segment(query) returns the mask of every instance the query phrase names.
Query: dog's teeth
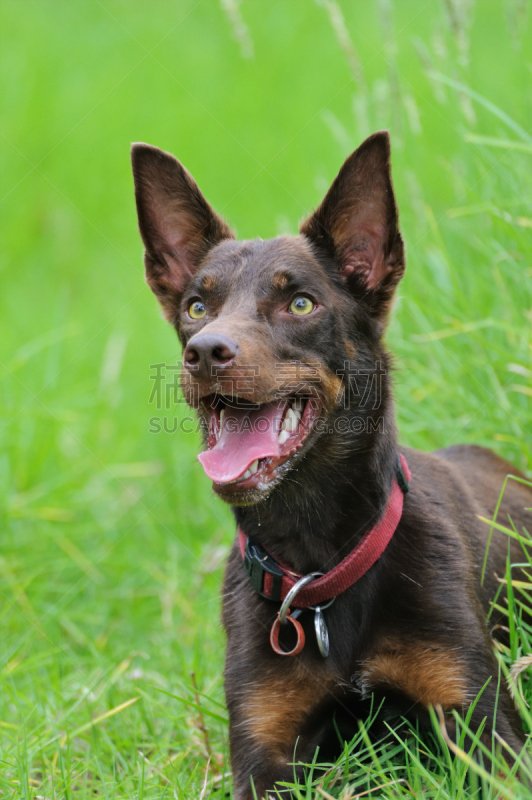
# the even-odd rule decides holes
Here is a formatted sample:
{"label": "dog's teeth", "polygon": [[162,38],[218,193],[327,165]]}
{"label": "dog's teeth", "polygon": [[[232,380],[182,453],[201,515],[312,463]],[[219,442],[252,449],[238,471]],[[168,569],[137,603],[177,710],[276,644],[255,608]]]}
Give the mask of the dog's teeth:
{"label": "dog's teeth", "polygon": [[219,418],[220,420],[220,427],[223,427],[223,421],[225,412],[225,408],[221,408],[223,409],[220,412]]}
{"label": "dog's teeth", "polygon": [[299,424],[299,419],[300,415],[295,412],[293,408],[291,408],[289,414],[290,412],[290,418],[292,421],[292,431],[297,431],[297,427]]}
{"label": "dog's teeth", "polygon": [[293,432],[297,430],[298,422],[298,417],[296,413],[290,407],[284,419],[282,428],[289,432]]}
{"label": "dog's teeth", "polygon": [[253,474],[257,472],[259,465],[259,464],[258,460],[255,460],[250,466],[247,470]]}
{"label": "dog's teeth", "polygon": [[296,399],[292,405],[292,409],[299,419],[301,416],[303,403],[302,399]]}
{"label": "dog's teeth", "polygon": [[250,469],[248,468],[244,474],[242,475],[242,479],[245,479],[251,477],[252,473]]}
{"label": "dog's teeth", "polygon": [[288,431],[284,429],[282,429],[278,436],[278,442],[281,446],[283,444],[289,439],[290,435]]}

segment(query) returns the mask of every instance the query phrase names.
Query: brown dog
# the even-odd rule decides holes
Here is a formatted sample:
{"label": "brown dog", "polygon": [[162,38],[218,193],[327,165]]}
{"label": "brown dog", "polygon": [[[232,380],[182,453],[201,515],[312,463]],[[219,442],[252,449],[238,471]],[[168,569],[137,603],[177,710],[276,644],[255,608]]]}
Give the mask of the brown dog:
{"label": "brown dog", "polygon": [[[319,208],[302,224],[299,236],[239,242],[207,203],[189,173],[172,156],[146,144],[133,145],[133,166],[140,231],[144,242],[147,280],[179,336],[184,350],[183,391],[188,402],[198,408],[208,450],[199,456],[217,494],[233,506],[239,532],[225,571],[223,617],[228,639],[225,674],[235,798],[252,798],[251,777],[258,797],[293,775],[292,761],[312,759],[317,744],[325,757],[337,741],[331,719],[347,738],[354,733],[372,695],[386,698],[383,708],[428,722],[428,706],[463,712],[484,688],[470,722],[476,728],[487,718],[483,736],[490,742],[497,693],[498,669],[485,619],[507,557],[507,538],[494,536],[483,586],[479,581],[488,528],[478,517],[492,515],[505,474],[519,472],[491,452],[475,446],[455,446],[431,455],[398,447],[389,376],[389,359],[381,341],[394,291],[404,272],[404,255],[390,173],[388,133],[380,131],[366,140],[346,161]],[[496,718],[496,730],[516,752],[522,745],[521,724],[502,680]],[[501,510],[520,530],[532,501],[531,490],[510,481]]]}

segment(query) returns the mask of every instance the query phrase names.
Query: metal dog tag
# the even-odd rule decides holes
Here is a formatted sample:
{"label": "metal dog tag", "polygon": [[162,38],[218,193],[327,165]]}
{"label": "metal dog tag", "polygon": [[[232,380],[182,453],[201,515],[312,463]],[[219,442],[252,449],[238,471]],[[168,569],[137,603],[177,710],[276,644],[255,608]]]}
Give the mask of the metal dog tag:
{"label": "metal dog tag", "polygon": [[316,606],[315,611],[314,624],[318,648],[322,657],[326,658],[329,653],[329,637],[327,628],[322,610],[320,606]]}

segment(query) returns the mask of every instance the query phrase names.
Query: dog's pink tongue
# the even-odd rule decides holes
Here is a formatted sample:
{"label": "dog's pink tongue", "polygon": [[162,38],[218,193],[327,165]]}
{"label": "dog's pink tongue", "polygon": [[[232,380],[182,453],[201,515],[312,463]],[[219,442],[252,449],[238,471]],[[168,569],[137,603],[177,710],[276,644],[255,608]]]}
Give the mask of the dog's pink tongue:
{"label": "dog's pink tongue", "polygon": [[254,409],[225,408],[223,426],[219,440],[213,448],[201,453],[198,457],[208,477],[219,484],[233,481],[240,477],[255,460],[271,456],[278,457],[280,453],[278,438],[286,403],[276,401]]}

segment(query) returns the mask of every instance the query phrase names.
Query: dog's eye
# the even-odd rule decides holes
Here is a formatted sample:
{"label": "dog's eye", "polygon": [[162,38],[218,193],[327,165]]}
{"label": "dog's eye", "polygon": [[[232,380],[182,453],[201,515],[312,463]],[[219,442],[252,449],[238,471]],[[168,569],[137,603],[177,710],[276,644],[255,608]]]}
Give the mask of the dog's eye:
{"label": "dog's eye", "polygon": [[296,296],[292,302],[289,307],[289,312],[300,316],[307,315],[312,311],[315,307],[314,303],[307,297],[303,296]]}
{"label": "dog's eye", "polygon": [[206,308],[202,301],[196,300],[189,305],[188,312],[189,316],[193,319],[197,320],[203,318],[206,314]]}

